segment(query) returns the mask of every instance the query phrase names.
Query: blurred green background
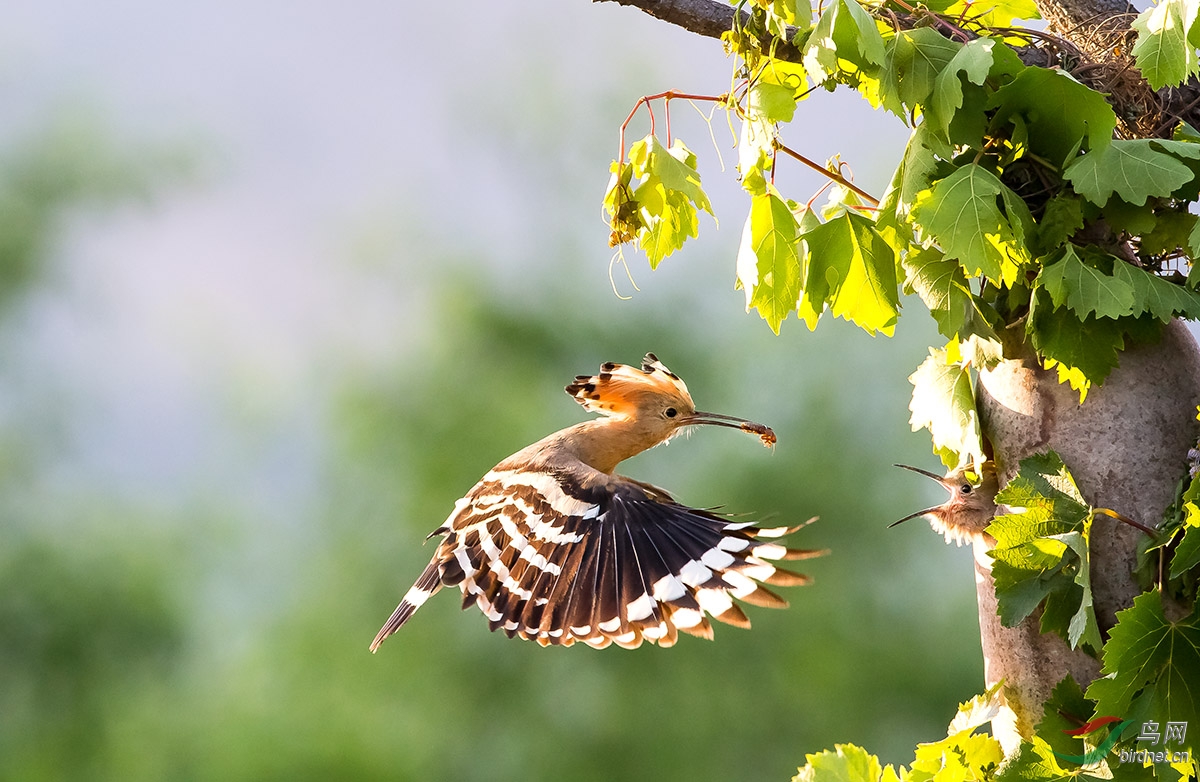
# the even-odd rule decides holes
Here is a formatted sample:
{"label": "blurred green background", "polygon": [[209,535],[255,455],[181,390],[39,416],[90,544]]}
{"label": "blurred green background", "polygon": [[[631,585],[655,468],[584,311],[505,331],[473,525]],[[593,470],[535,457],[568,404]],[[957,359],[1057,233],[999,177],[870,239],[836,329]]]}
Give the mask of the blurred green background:
{"label": "blurred green background", "polygon": [[[0,81],[6,120],[0,131],[0,779],[787,780],[808,752],[855,741],[892,762],[909,762],[915,742],[940,738],[956,706],[982,687],[969,552],[948,548],[919,521],[886,531],[888,521],[942,499],[941,489],[890,466],[897,460],[935,469],[925,434],[909,432],[907,379],[935,335],[915,300],[891,341],[827,319],[815,334],[791,319],[776,338],[731,286],[743,212],[725,118],[708,125],[684,103],[674,107],[674,129],[699,155],[721,224],[703,219],[700,238],[653,273],[630,253],[637,291],[611,261],[599,204],[620,122],[639,95],[671,88],[720,93],[730,74],[719,47],[617,6],[541,1],[486,6],[365,3],[337,10],[314,3],[221,4],[183,10],[146,2],[13,4],[0,35]],[[730,431],[706,430],[628,461],[622,471],[671,489],[682,501],[793,522],[820,515],[793,545],[832,548],[832,556],[802,564],[816,583],[787,591],[788,611],[751,610],[752,631],[719,626],[714,643],[685,636],[674,649],[547,649],[487,632],[483,619],[443,593],[373,657],[366,646],[432,553],[422,541],[485,470],[518,448],[585,415],[561,387],[604,361],[634,362],[651,349],[685,379],[702,408],[756,419],[776,428],[776,450]],[[819,159],[842,150],[866,188],[880,193],[904,136],[846,96],[820,96],[807,106],[813,118],[790,143]],[[777,184],[804,199],[822,184],[797,168],[782,168]]]}

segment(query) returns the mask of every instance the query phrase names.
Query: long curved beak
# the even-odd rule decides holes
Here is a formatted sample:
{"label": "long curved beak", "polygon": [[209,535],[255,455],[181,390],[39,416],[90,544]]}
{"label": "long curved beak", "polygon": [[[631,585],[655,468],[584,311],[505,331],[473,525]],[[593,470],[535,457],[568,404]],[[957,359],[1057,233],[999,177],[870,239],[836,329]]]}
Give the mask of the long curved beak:
{"label": "long curved beak", "polygon": [[[901,464],[894,464],[893,466],[909,470],[927,477],[937,482],[944,487],[947,487],[946,480],[944,477],[932,472],[912,466]],[[937,510],[943,506],[937,505],[910,514],[888,525],[889,529],[909,520],[923,516]]]}
{"label": "long curved beak", "polygon": [[946,479],[942,476],[926,470],[912,466],[901,464],[894,464],[893,466],[908,470],[925,476],[935,481],[944,486],[946,485]]}
{"label": "long curved beak", "polygon": [[765,445],[770,446],[776,444],[776,437],[772,429],[764,425],[744,419],[710,412],[696,411],[684,419],[680,424],[685,426],[696,425],[711,425],[737,429],[755,434],[760,437]]}
{"label": "long curved beak", "polygon": [[894,527],[906,521],[926,515],[941,508],[941,506],[935,506],[915,512],[900,519],[888,525],[889,529]]}

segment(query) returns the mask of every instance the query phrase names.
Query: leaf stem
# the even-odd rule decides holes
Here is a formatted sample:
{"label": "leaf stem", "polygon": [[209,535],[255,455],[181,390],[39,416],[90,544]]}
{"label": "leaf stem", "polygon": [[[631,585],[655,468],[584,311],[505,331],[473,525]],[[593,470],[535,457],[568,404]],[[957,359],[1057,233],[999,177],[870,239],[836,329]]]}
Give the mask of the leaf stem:
{"label": "leaf stem", "polygon": [[[891,0],[897,5],[904,9],[915,16],[919,15],[932,17],[937,25],[944,28],[950,35],[964,43],[970,43],[972,36],[967,31],[949,22],[936,14],[921,11],[903,0]],[[964,16],[967,10],[964,9]]]}
{"label": "leaf stem", "polygon": [[1130,526],[1134,527],[1155,538],[1159,537],[1157,531],[1123,515],[1113,510],[1106,508],[1095,508],[1093,513],[1102,513]]}
{"label": "leaf stem", "polygon": [[784,153],[850,190],[868,201],[875,206],[879,205],[879,200],[855,185],[840,174],[816,163],[778,141],[774,140],[772,144],[773,148]]}
{"label": "leaf stem", "polygon": [[651,101],[660,99],[664,100],[667,129],[667,146],[670,146],[671,140],[669,101],[673,99],[683,99],[691,101],[702,101],[718,103],[726,102],[729,98],[728,93],[716,96],[685,93],[671,90],[656,94],[643,96],[637,101],[620,127],[618,161],[624,161],[626,152],[625,135],[628,126],[642,106],[645,105],[650,117],[650,135],[655,135],[656,121]]}

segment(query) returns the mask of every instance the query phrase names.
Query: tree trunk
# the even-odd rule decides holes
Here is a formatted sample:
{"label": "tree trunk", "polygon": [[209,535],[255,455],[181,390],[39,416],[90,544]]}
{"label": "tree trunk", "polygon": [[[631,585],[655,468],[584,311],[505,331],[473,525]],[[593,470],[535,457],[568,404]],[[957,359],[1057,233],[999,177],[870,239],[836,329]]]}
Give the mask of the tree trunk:
{"label": "tree trunk", "polygon": [[[986,436],[991,440],[1001,486],[1015,475],[1021,459],[1052,448],[1073,473],[1083,497],[1094,507],[1110,508],[1147,526],[1157,526],[1187,468],[1187,453],[1200,435],[1196,414],[1200,398],[1200,349],[1182,322],[1169,323],[1157,344],[1132,346],[1120,354],[1120,364],[1102,386],[1092,388],[1083,406],[1069,386],[1058,383],[1055,372],[1041,369],[1033,357],[1006,361],[991,371],[981,371],[977,397]],[[976,544],[976,562],[980,625],[988,686],[1004,679],[1010,714],[993,725],[1007,752],[1014,751],[1019,736],[1029,737],[1042,716],[1042,705],[1055,685],[1069,672],[1083,688],[1099,674],[1099,663],[1082,651],[1072,651],[1058,635],[1039,633],[1040,610],[1012,628],[1001,627],[996,611],[996,597],[984,546]],[[1097,620],[1103,636],[1115,624],[1115,613],[1129,606],[1142,590],[1133,577],[1138,539],[1145,533],[1101,514],[1093,523],[1091,541],[1091,577]]]}

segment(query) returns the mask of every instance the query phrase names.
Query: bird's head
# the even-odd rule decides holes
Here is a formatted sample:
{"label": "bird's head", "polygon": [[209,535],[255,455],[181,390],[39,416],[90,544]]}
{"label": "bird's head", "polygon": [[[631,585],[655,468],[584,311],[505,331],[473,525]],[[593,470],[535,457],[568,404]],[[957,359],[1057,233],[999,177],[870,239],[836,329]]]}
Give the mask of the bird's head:
{"label": "bird's head", "polygon": [[688,427],[700,425],[724,426],[757,434],[766,445],[774,445],[775,435],[768,427],[743,419],[697,410],[685,383],[662,363],[653,353],[647,353],[640,368],[611,362],[603,364],[599,375],[579,376],[564,390],[586,409],[616,419],[624,419],[636,424],[650,445],[666,441]]}
{"label": "bird's head", "polygon": [[908,515],[888,526],[893,527],[905,521],[922,516],[927,517],[934,530],[942,533],[948,542],[954,541],[961,545],[984,535],[984,531],[996,513],[995,497],[998,490],[997,478],[993,462],[986,461],[977,472],[970,465],[955,469],[943,476],[908,465],[894,465],[928,477],[942,485],[951,495],[943,504],[924,509]]}

